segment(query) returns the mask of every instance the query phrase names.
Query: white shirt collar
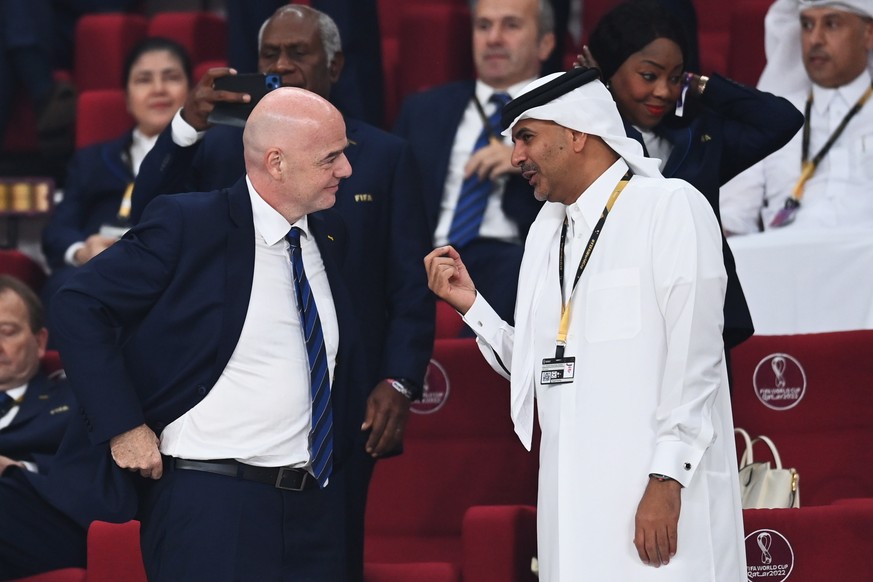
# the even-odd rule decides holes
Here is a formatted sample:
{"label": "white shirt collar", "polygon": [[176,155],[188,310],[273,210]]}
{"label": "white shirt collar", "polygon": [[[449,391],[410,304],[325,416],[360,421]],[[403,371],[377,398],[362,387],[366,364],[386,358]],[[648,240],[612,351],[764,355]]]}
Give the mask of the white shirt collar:
{"label": "white shirt collar", "polygon": [[498,90],[488,85],[481,80],[477,79],[476,83],[475,94],[476,97],[483,106],[486,107],[492,95],[496,92],[505,92],[509,94],[511,98],[514,98],[521,93],[522,89],[536,78],[531,78],[511,86],[505,90]]}
{"label": "white shirt collar", "polygon": [[131,162],[131,169],[134,176],[137,175],[142,162],[157,141],[159,134],[149,137],[143,134],[140,130],[135,128],[132,133],[132,140],[130,148]]}
{"label": "white shirt collar", "polygon": [[22,397],[26,391],[28,386],[28,382],[24,384],[17,387],[6,390],[5,393],[15,400],[16,400]]}
{"label": "white shirt collar", "polygon": [[303,216],[291,226],[284,217],[272,207],[258,194],[247,175],[245,179],[252,206],[254,227],[263,237],[267,245],[271,246],[283,240],[293,226],[300,227],[307,239],[309,235],[307,215]]}
{"label": "white shirt collar", "polygon": [[626,162],[620,158],[584,191],[575,202],[567,207],[567,217],[577,225],[580,217],[586,222],[589,232],[595,226],[615,187],[629,168]]}
{"label": "white shirt collar", "polygon": [[869,71],[865,69],[863,73],[849,83],[836,88],[826,88],[813,84],[812,86],[813,100],[813,107],[817,115],[824,115],[835,98],[842,98],[846,104],[850,109],[861,97],[871,84],[871,76]]}

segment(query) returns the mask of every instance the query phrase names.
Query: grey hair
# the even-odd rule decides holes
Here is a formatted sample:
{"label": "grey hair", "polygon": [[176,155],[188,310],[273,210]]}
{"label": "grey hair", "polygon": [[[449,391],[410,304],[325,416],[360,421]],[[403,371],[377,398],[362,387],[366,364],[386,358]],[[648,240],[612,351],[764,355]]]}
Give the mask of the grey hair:
{"label": "grey hair", "polygon": [[278,16],[286,14],[294,13],[303,17],[307,16],[307,12],[315,13],[317,19],[319,34],[326,56],[326,59],[329,67],[336,54],[342,51],[341,38],[337,25],[331,17],[325,13],[310,7],[292,4],[286,4],[277,9],[261,26],[258,35],[258,49],[260,50],[262,44],[263,34],[266,27],[272,20]]}
{"label": "grey hair", "polygon": [[[538,37],[541,38],[547,34],[554,33],[555,23],[554,9],[550,0],[538,0]],[[475,10],[478,4],[478,0],[470,0],[469,5],[471,14],[475,13]]]}

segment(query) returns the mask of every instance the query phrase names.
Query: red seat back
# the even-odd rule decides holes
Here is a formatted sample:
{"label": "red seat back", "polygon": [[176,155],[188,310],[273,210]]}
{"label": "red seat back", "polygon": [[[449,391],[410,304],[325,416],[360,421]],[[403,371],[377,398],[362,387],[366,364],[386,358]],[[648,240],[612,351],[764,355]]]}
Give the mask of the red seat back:
{"label": "red seat back", "polygon": [[140,521],[133,520],[122,524],[94,521],[88,530],[87,547],[87,582],[147,582],[140,546]]}
{"label": "red seat back", "polygon": [[125,59],[132,48],[146,36],[148,22],[145,16],[139,14],[119,13],[99,13],[83,15],[77,22],[75,37],[76,49],[74,68],[74,83],[79,92],[98,89],[117,89],[124,86],[123,72]]}
{"label": "red seat back", "polygon": [[424,400],[414,404],[405,437],[405,451],[401,456],[378,461],[370,488],[366,526],[365,561],[369,563],[438,562],[461,563],[461,528],[465,510],[475,505],[535,504],[538,463],[538,454],[524,450],[514,433],[509,413],[509,383],[493,371],[481,355],[473,339],[437,339],[427,378]]}
{"label": "red seat back", "polygon": [[169,38],[181,44],[187,51],[192,61],[192,65],[196,67],[203,62],[214,61],[227,62],[227,24],[224,18],[212,12],[204,11],[187,11],[185,12],[160,12],[152,16],[148,24],[147,32],[148,36],[157,36]]}
{"label": "red seat back", "polygon": [[78,96],[77,109],[76,147],[80,148],[118,137],[136,124],[127,107],[125,93],[122,89],[103,89],[83,92]]}
{"label": "red seat back", "polygon": [[0,274],[6,274],[17,278],[29,285],[38,295],[46,279],[46,274],[42,267],[32,258],[24,253],[16,249],[0,249]]}
{"label": "red seat back", "polygon": [[854,497],[873,497],[873,464],[867,461],[873,436],[873,392],[870,388],[873,375],[873,330],[781,336],[754,336],[732,351],[733,385],[733,409],[735,425],[746,429],[753,435],[764,434],[772,438],[777,446],[784,466],[797,468],[800,476],[800,501],[802,506],[828,504],[836,499]]}
{"label": "red seat back", "polygon": [[745,533],[748,580],[787,580],[791,582],[809,582],[869,580],[873,565],[873,505],[836,505],[795,509],[748,509],[743,512]]}

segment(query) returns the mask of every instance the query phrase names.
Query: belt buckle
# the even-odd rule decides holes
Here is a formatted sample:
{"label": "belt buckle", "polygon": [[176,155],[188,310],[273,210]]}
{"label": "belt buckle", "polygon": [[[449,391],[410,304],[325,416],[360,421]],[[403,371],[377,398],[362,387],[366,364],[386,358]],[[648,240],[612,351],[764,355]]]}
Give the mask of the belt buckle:
{"label": "belt buckle", "polygon": [[[279,468],[275,484],[275,487],[282,490],[301,491],[305,488],[307,481],[310,477],[309,473],[298,469],[282,467],[283,468]],[[289,486],[283,484],[284,479],[287,474],[298,475],[302,472],[302,476],[296,486]]]}

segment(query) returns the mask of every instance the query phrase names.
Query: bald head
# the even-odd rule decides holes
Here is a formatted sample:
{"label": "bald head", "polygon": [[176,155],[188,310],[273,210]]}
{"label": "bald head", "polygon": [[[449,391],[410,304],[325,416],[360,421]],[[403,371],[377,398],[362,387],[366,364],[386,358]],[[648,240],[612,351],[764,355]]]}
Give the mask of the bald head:
{"label": "bald head", "polygon": [[351,169],[343,152],[348,143],[342,116],[336,108],[325,99],[307,90],[288,87],[283,87],[268,93],[255,107],[247,120],[243,136],[246,171],[255,189],[262,198],[292,223],[305,214],[332,206],[340,180],[350,175]]}

